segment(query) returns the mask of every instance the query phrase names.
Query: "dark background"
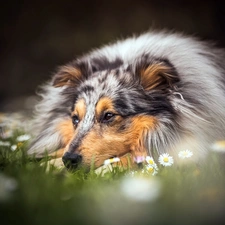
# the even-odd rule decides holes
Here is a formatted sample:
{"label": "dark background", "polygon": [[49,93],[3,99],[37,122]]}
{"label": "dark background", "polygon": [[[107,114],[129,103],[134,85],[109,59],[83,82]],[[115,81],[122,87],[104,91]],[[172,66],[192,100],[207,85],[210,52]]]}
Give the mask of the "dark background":
{"label": "dark background", "polygon": [[75,57],[88,51],[119,38],[134,34],[138,34],[152,28],[158,29],[165,28],[196,35],[203,39],[215,40],[219,46],[225,47],[225,13],[223,1],[209,0],[192,0],[188,1],[176,0],[135,0],[119,0],[77,1],[73,0],[37,1],[26,0],[24,1],[6,1],[0,5],[0,22],[1,26],[0,47],[0,111],[16,111],[27,108],[35,102],[34,98],[27,98],[27,96],[33,96],[38,85],[50,78],[57,66],[61,65],[71,60]]}

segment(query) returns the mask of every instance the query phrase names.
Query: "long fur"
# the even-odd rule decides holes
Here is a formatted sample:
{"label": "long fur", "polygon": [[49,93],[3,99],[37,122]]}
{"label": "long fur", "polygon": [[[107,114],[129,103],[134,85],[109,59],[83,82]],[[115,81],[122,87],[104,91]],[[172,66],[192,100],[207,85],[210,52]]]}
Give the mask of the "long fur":
{"label": "long fur", "polygon": [[[142,128],[141,132],[144,149],[148,155],[152,155],[154,150],[159,153],[169,152],[173,153],[187,148],[193,151],[196,158],[204,156],[213,142],[225,138],[225,66],[224,62],[225,56],[224,51],[214,47],[211,43],[200,41],[195,38],[175,33],[161,32],[148,32],[142,35],[122,40],[95,50],[83,56],[60,68],[51,81],[44,85],[41,94],[42,99],[36,109],[36,122],[33,128],[36,136],[27,154],[35,154],[40,157],[46,152],[51,153],[60,149],[65,149],[64,152],[80,150],[80,154],[86,154],[84,149],[95,154],[95,150],[92,146],[79,148],[89,142],[88,133],[96,131],[102,134],[95,135],[99,138],[106,129],[115,129],[110,125],[99,122],[101,129],[97,130],[95,114],[95,108],[101,98],[105,96],[112,101],[113,108],[120,116],[120,120],[117,124],[118,130],[118,136],[130,137],[129,133],[125,135],[126,129],[133,132],[134,128],[129,127],[129,123],[134,124],[132,119],[142,115],[147,115],[152,122]],[[71,127],[65,128],[63,133],[58,126],[65,121],[71,121],[71,114],[75,109],[78,99],[85,99],[85,116],[74,131]],[[101,164],[103,159],[122,154],[118,148],[118,154],[107,154],[108,147],[97,166]],[[70,130],[71,140],[66,143],[64,135],[66,129]],[[105,141],[113,146],[117,141],[116,135],[113,140]],[[106,139],[96,138],[93,142],[100,142]],[[92,159],[83,161],[88,164]],[[133,150],[127,148],[127,152]],[[134,151],[142,151],[135,149]]]}

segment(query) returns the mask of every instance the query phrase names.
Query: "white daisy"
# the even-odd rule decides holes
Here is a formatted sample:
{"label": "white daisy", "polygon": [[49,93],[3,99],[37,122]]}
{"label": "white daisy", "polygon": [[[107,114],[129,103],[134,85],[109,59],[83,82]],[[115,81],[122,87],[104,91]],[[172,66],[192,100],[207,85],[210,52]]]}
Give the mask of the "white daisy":
{"label": "white daisy", "polygon": [[146,159],[147,165],[145,167],[145,171],[148,173],[152,173],[150,174],[154,175],[158,173],[157,170],[158,172],[158,167],[153,158],[154,157],[147,156]]}
{"label": "white daisy", "polygon": [[152,165],[156,165],[155,161],[154,161],[153,157],[148,156],[147,155],[145,159],[148,164],[154,166]]}
{"label": "white daisy", "polygon": [[22,135],[17,137],[17,141],[21,142],[29,140],[31,137],[30,135],[26,134]]}
{"label": "white daisy", "polygon": [[158,173],[158,168],[156,164],[152,165],[146,165],[145,169],[146,171],[154,176],[155,175]]}
{"label": "white daisy", "polygon": [[187,150],[180,151],[178,155],[180,159],[181,157],[182,159],[191,157],[193,154],[190,150],[187,149]]}
{"label": "white daisy", "polygon": [[0,141],[0,146],[10,146],[10,142],[6,141]]}
{"label": "white daisy", "polygon": [[15,151],[17,149],[17,145],[12,145],[11,148],[12,151]]}
{"label": "white daisy", "polygon": [[172,165],[174,161],[172,156],[171,156],[167,153],[163,153],[165,154],[161,154],[158,161],[159,161],[160,164],[164,166],[171,166]]}
{"label": "white daisy", "polygon": [[116,162],[119,162],[121,160],[117,157],[113,157],[115,158],[111,158],[104,161],[104,165],[108,165]]}

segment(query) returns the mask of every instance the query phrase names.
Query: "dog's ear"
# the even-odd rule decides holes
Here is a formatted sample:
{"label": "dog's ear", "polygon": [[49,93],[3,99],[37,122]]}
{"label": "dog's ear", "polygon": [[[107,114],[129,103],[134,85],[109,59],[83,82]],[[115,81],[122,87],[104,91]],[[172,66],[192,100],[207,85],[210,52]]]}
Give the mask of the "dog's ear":
{"label": "dog's ear", "polygon": [[173,88],[175,83],[177,83],[179,80],[178,76],[175,70],[171,64],[166,61],[160,61],[146,62],[147,61],[140,63],[136,68],[136,74],[138,74],[140,81],[140,83],[145,91],[149,91],[153,89],[160,88],[161,90],[171,88]]}
{"label": "dog's ear", "polygon": [[75,67],[71,65],[67,65],[59,68],[57,74],[53,76],[53,80],[52,82],[54,87],[71,86],[76,86],[82,79],[82,74],[81,70],[77,67]]}
{"label": "dog's ear", "polygon": [[84,60],[80,60],[78,61],[74,61],[64,66],[59,67],[58,71],[53,77],[52,83],[54,87],[60,87],[64,86],[75,87],[80,84],[80,82],[86,79],[92,73],[90,63]]}

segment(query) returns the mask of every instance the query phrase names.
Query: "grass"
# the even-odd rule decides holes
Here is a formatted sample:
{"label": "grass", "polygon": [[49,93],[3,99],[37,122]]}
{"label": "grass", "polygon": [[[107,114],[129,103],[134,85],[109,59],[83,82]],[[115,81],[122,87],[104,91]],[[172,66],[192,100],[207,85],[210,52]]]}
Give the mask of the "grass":
{"label": "grass", "polygon": [[137,170],[134,176],[128,175],[131,171],[115,167],[111,172],[106,172],[104,176],[97,174],[93,170],[86,174],[82,169],[70,174],[66,169],[59,169],[51,166],[46,173],[47,159],[39,161],[27,157],[26,152],[27,147],[25,142],[18,144],[15,138],[22,133],[16,132],[13,137],[6,139],[0,141],[8,141],[12,144],[17,144],[17,149],[13,152],[10,146],[0,146],[0,225],[6,225],[21,224],[25,225],[62,224],[148,224],[220,224],[225,221],[225,172],[223,155],[211,153],[204,164],[200,166],[191,164],[179,166],[174,165],[170,167],[160,167],[157,175],[153,177],[149,174],[144,174]]}

